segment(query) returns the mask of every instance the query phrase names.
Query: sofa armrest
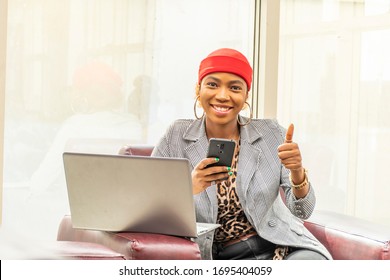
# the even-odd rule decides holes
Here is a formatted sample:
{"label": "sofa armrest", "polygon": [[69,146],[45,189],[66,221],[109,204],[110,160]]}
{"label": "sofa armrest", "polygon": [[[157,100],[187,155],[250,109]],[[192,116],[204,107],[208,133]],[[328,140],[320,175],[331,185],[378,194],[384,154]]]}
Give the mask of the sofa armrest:
{"label": "sofa armrest", "polygon": [[146,156],[150,156],[153,150],[154,146],[150,145],[145,145],[147,144],[141,145],[143,144],[138,144],[136,145],[128,145],[122,146],[118,152],[119,155],[127,155]]}
{"label": "sofa armrest", "polygon": [[321,211],[317,210],[313,214],[305,223],[306,228],[328,249],[334,259],[339,260],[390,260],[390,227],[384,226],[358,218],[329,211]]}
{"label": "sofa armrest", "polygon": [[161,260],[174,260],[178,259],[189,260],[201,260],[200,250],[197,243],[184,238],[167,235],[147,233],[125,232],[119,232],[117,233],[91,230],[73,229],[71,218],[68,214],[62,220],[59,227],[57,238],[58,241],[66,241],[89,242],[103,245],[121,254],[127,259],[152,260],[150,259]]}

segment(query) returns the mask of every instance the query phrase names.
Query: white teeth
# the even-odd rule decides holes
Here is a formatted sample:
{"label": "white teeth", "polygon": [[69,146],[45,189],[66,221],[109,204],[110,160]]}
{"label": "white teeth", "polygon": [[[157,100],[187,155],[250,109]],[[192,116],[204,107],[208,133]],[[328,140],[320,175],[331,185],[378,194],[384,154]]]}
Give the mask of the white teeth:
{"label": "white teeth", "polygon": [[225,107],[220,107],[214,106],[214,108],[218,111],[225,112],[229,110],[229,108]]}

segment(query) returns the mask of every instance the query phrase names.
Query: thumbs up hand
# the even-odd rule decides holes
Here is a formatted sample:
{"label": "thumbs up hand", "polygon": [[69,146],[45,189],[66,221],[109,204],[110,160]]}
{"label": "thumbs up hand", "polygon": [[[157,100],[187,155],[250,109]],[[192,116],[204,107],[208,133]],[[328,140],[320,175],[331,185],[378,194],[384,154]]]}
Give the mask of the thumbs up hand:
{"label": "thumbs up hand", "polygon": [[278,155],[282,163],[287,169],[292,170],[297,170],[302,169],[302,160],[300,150],[297,144],[293,142],[294,125],[292,124],[291,123],[287,130],[284,143],[278,147]]}
{"label": "thumbs up hand", "polygon": [[[284,143],[278,147],[278,155],[282,163],[285,167],[291,171],[291,179],[294,184],[300,184],[305,180],[305,176],[304,169],[302,165],[302,160],[301,153],[299,147],[297,143],[293,142],[294,127],[291,123],[287,130]],[[307,190],[304,191],[307,193]]]}

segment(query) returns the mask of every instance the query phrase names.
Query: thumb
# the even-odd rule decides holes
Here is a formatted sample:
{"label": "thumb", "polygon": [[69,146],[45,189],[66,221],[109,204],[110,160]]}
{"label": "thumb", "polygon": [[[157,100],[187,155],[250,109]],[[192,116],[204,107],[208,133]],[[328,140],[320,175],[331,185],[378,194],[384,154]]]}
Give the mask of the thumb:
{"label": "thumb", "polygon": [[287,130],[285,138],[285,143],[291,143],[293,138],[294,129],[294,125],[292,124],[290,124]]}

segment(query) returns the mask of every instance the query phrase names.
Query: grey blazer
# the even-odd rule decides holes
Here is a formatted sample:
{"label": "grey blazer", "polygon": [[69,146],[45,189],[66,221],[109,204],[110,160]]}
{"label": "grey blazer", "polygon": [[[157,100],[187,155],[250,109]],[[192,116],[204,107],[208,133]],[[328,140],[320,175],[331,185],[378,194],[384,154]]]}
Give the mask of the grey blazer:
{"label": "grey blazer", "polygon": [[[251,121],[248,125],[241,127],[240,135],[241,141],[240,152],[238,161],[237,184],[237,194],[247,217],[260,236],[276,244],[310,249],[319,252],[328,258],[332,258],[326,248],[303,226],[303,219],[307,219],[313,212],[315,204],[315,195],[311,184],[309,192],[305,198],[296,199],[292,193],[289,181],[289,172],[281,163],[277,153],[277,147],[284,142],[285,129],[279,125],[276,120],[257,119]],[[176,121],[170,126],[153,151],[152,156],[188,158],[193,168],[207,155],[208,141],[205,130],[204,120],[190,120],[182,119]],[[217,203],[216,187],[215,185],[194,196],[197,222],[216,223],[218,210]],[[199,237],[195,240],[199,245],[202,259],[211,259],[214,233],[212,232]],[[285,192],[285,204],[280,194],[280,186]],[[247,120],[243,118],[239,121],[243,123]]]}

